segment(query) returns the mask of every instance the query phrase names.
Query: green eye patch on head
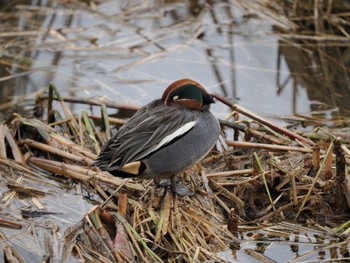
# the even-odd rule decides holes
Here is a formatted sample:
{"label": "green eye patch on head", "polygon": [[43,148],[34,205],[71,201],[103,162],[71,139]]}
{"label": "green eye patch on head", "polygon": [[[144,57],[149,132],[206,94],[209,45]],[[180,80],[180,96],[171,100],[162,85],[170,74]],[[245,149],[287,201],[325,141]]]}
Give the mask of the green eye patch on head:
{"label": "green eye patch on head", "polygon": [[190,99],[194,99],[201,103],[202,103],[203,93],[202,89],[197,86],[193,84],[187,84],[180,87],[179,87],[169,94],[171,95],[168,97],[175,101],[177,100]]}

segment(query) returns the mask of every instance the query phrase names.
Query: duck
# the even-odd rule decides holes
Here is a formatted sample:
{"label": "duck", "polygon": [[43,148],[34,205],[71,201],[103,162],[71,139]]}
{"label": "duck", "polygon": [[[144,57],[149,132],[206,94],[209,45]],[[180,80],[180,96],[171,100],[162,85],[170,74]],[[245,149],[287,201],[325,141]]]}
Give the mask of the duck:
{"label": "duck", "polygon": [[170,84],[165,90],[161,98],[152,101],[138,110],[107,142],[102,148],[95,162],[96,166],[103,171],[108,171],[111,175],[119,177],[130,177],[144,179],[152,179],[162,186],[170,186],[172,191],[180,196],[192,195],[194,193],[181,184],[179,175],[202,160],[216,144],[220,134],[220,126],[217,119],[210,110],[211,103],[215,103],[212,95],[207,92],[202,85],[192,79],[180,79]]}

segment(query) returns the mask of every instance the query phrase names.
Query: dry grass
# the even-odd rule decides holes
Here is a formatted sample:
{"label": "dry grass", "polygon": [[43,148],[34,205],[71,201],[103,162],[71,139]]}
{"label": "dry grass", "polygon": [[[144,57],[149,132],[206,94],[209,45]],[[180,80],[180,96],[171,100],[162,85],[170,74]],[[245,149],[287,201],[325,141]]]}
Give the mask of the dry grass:
{"label": "dry grass", "polygon": [[[325,119],[317,113],[284,117],[290,124],[288,130],[218,95],[214,96],[233,111],[221,123],[223,132],[217,147],[202,162],[184,175],[184,183],[197,194],[190,197],[180,198],[166,189],[155,187],[152,181],[135,181],[113,177],[92,165],[101,147],[111,135],[114,125],[121,126],[127,120],[108,117],[107,107],[135,111],[138,107],[116,103],[105,99],[63,98],[52,84],[48,92],[42,91],[30,95],[37,98],[34,111],[24,116],[17,112],[0,124],[0,242],[6,260],[15,262],[36,261],[43,256],[51,260],[99,262],[193,262],[202,261],[225,262],[219,251],[237,252],[248,242],[287,242],[296,247],[312,234],[317,248],[294,258],[294,262],[308,260],[322,251],[330,251],[333,260],[349,260],[350,149],[350,120],[340,115]],[[281,93],[289,81],[293,81],[293,86],[302,85],[309,88],[312,100],[319,100],[319,90],[329,90],[327,105],[339,106],[341,114],[348,112],[348,99],[340,98],[341,92],[330,87],[349,87],[348,78],[338,79],[339,75],[348,76],[348,49],[350,13],[340,11],[349,4],[345,1],[312,1],[312,7],[300,1],[233,1],[238,5],[273,21],[275,34],[281,36],[279,60],[284,58],[291,73],[286,80],[281,81],[278,67],[276,85]],[[58,31],[8,31],[0,33],[0,38],[27,38],[15,44],[28,48],[31,37],[49,35],[58,41],[39,46],[29,46],[32,51],[64,45],[66,50],[115,51],[118,57],[128,57],[130,50],[138,52],[140,56],[129,64],[115,68],[115,72],[160,58],[166,53],[186,48],[205,31],[199,23],[182,44],[165,48],[157,44],[171,35],[183,34],[182,26],[188,23],[197,24],[197,20],[175,24],[134,41],[133,47],[80,46],[77,39],[67,39]],[[0,82],[26,75],[35,70],[49,69],[30,69],[31,61],[24,57],[6,53],[0,61],[3,65],[14,64],[24,72],[11,74],[0,78]],[[156,10],[138,6],[125,9],[122,17],[106,17],[126,22],[146,14],[156,17],[162,15]],[[102,106],[101,115],[73,114],[66,103],[82,103]],[[272,262],[264,253],[264,248],[245,248],[244,252],[264,262]],[[32,7],[29,14],[58,12],[53,8]],[[91,0],[89,6],[73,0],[73,4],[99,15]],[[223,83],[215,58],[211,65],[219,83]],[[141,48],[156,45],[158,52],[148,53]],[[295,127],[315,127],[310,133]],[[10,102],[0,106],[6,109],[16,102]],[[27,10],[31,6],[17,5],[18,9]],[[235,68],[234,61],[223,61]],[[222,94],[228,93],[222,84]],[[73,8],[65,11],[74,13]],[[208,49],[208,58],[212,56]]]}
{"label": "dry grass", "polygon": [[[69,180],[80,185],[76,189],[98,194],[101,199],[99,207],[92,207],[79,225],[67,231],[62,258],[67,261],[73,255],[84,260],[96,259],[107,262],[132,261],[184,261],[188,262],[203,261],[223,261],[215,252],[239,248],[241,241],[236,234],[245,232],[252,223],[262,234],[268,226],[275,230],[280,222],[314,222],[326,227],[338,227],[339,240],[344,240],[340,235],[349,231],[347,226],[341,227],[339,222],[350,219],[343,214],[350,209],[347,202],[350,158],[348,146],[350,142],[344,131],[318,129],[312,136],[323,138],[311,140],[300,133],[278,126],[238,105],[233,105],[220,95],[214,95],[235,111],[229,116],[236,116],[235,123],[230,119],[223,120],[223,131],[235,126],[235,131],[247,141],[243,144],[229,140],[224,134],[220,141],[221,150],[214,150],[202,161],[202,165],[187,172],[184,179],[188,187],[197,193],[193,196],[181,198],[164,188],[156,188],[152,181],[137,181],[113,177],[92,166],[100,147],[109,136],[109,129],[96,127],[94,120],[99,119],[99,123],[109,118],[103,110],[101,117],[86,115],[74,116],[52,84],[48,104],[50,122],[36,118],[24,118],[16,114],[0,125],[0,172],[7,175],[2,180],[10,190],[4,194],[1,202],[6,205],[17,195],[24,195],[36,205],[37,211],[21,210],[22,216],[33,218],[51,214],[40,201],[40,197],[48,195],[41,184],[56,184],[56,178],[51,181],[46,177],[64,175],[67,179],[59,178],[62,182]],[[9,228],[22,228],[23,222],[10,216],[0,220],[1,226]],[[58,99],[65,115],[60,120],[53,117],[52,99]],[[249,117],[248,121],[236,117],[238,113]],[[253,256],[259,256],[249,249],[245,252]],[[279,140],[281,145],[270,143]],[[326,179],[327,170],[331,177]],[[15,251],[13,246],[8,253]],[[255,148],[254,154],[250,147]]]}

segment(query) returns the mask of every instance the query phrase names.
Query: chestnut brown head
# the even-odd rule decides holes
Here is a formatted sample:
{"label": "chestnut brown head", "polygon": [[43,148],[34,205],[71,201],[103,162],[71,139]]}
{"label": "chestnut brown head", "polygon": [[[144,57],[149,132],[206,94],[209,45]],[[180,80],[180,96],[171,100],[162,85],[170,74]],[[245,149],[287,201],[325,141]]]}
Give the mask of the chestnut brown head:
{"label": "chestnut brown head", "polygon": [[190,79],[181,79],[174,82],[170,85],[167,88],[164,92],[162,98],[163,103],[168,106],[175,104],[180,105],[184,107],[196,110],[199,110],[203,108],[203,106],[208,105],[214,102],[213,97],[197,82]]}

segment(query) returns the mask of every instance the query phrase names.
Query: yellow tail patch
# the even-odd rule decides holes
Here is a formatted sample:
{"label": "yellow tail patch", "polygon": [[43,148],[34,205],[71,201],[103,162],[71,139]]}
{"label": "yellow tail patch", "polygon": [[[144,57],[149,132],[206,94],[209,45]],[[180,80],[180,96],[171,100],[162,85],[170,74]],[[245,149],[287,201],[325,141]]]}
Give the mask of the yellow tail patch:
{"label": "yellow tail patch", "polygon": [[135,162],[129,163],[125,165],[122,167],[121,167],[120,171],[136,175],[138,175],[140,170],[141,163],[142,162],[139,161]]}

